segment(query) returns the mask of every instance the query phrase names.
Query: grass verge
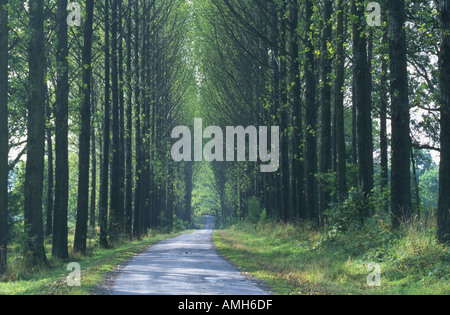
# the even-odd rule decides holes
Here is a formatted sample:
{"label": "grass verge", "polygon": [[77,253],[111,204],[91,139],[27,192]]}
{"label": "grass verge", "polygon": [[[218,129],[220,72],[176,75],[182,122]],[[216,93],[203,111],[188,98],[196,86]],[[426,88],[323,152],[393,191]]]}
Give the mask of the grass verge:
{"label": "grass verge", "polygon": [[[306,225],[267,223],[250,224],[240,223],[226,230],[215,231],[214,238],[218,250],[234,264],[268,284],[276,295],[368,295],[372,294],[415,295],[421,294],[430,295],[450,294],[450,253],[447,247],[436,244],[434,229],[417,222],[404,227],[401,231],[394,233],[381,221],[375,219],[363,228],[343,233],[327,230],[317,231]],[[369,287],[367,281],[373,270],[368,269],[371,262],[379,264],[381,268],[381,287]]]}

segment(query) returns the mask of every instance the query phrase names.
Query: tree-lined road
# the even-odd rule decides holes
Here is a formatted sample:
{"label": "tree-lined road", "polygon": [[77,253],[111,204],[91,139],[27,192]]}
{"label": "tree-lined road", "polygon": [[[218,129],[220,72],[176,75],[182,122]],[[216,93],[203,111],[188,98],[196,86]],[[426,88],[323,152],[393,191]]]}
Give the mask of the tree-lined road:
{"label": "tree-lined road", "polygon": [[213,224],[213,217],[206,217],[206,225],[204,230],[200,230],[190,234],[181,235],[172,239],[161,242],[153,246],[148,250],[134,258],[120,273],[115,282],[111,294],[116,295],[268,295],[269,293],[260,288],[257,284],[249,279],[218,254],[214,248],[212,240]]}

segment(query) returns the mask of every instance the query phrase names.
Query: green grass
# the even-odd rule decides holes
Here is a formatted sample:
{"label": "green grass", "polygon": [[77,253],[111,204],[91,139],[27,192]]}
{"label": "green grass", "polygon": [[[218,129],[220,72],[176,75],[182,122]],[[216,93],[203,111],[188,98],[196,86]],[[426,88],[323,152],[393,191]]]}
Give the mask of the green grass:
{"label": "green grass", "polygon": [[[250,224],[240,223],[226,230],[215,231],[214,238],[218,250],[234,264],[264,281],[272,288],[275,294],[286,295],[321,295],[348,294],[365,295],[376,294],[411,295],[422,294],[431,295],[450,294],[450,253],[448,248],[436,243],[433,228],[421,222],[416,222],[405,227],[394,234],[382,220],[374,219],[363,228],[343,233],[327,230],[316,231],[307,225],[301,225],[266,223]],[[372,262],[378,263],[381,267],[381,287],[369,287],[366,282],[369,275],[368,265]]]}
{"label": "green grass", "polygon": [[[25,269],[19,262],[13,262],[18,259],[14,251],[13,245],[10,256],[11,263],[8,273],[0,283],[0,295],[87,295],[92,294],[94,288],[103,280],[105,276],[123,262],[139,253],[149,246],[159,241],[173,237],[179,234],[163,234],[151,233],[146,237],[139,241],[122,241],[111,249],[101,249],[95,246],[90,250],[89,255],[85,257],[71,253],[69,259],[63,262],[49,257],[51,267],[34,270]],[[81,287],[68,287],[66,278],[73,270],[67,271],[67,267],[70,262],[75,262],[81,265]],[[47,247],[47,253],[51,252]]]}

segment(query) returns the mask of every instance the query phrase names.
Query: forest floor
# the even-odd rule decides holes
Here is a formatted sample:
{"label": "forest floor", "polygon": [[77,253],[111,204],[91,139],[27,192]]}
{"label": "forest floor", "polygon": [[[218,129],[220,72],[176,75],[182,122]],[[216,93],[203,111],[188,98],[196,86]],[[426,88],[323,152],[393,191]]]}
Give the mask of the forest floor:
{"label": "forest floor", "polygon": [[[433,295],[450,294],[450,252],[448,248],[436,243],[433,228],[418,224],[406,227],[398,233],[393,233],[379,222],[369,223],[366,228],[340,234],[332,234],[329,230],[317,231],[308,226],[300,224],[259,223],[255,225],[241,222],[225,230],[219,230],[214,233],[214,240],[219,252],[236,265],[266,283],[276,295],[414,295],[418,294]],[[369,282],[376,279],[374,272],[381,274],[379,286],[368,286]],[[371,263],[377,263],[381,270],[370,269]]]}

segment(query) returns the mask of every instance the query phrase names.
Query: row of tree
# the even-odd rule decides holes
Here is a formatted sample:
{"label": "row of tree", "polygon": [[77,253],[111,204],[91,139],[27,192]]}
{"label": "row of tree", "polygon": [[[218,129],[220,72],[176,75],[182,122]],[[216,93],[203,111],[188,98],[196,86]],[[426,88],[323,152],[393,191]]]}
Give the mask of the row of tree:
{"label": "row of tree", "polygon": [[[13,237],[7,228],[23,215],[23,226],[26,236],[25,263],[29,266],[44,266],[48,264],[44,242],[45,234],[51,236],[53,257],[64,259],[69,258],[69,223],[74,225],[73,251],[86,254],[89,228],[98,226],[99,243],[103,247],[113,246],[122,234],[139,238],[151,228],[162,227],[169,232],[172,227],[175,207],[183,214],[184,190],[184,168],[170,160],[170,130],[181,121],[179,109],[184,100],[188,82],[193,79],[193,71],[184,63],[189,53],[185,36],[188,23],[187,4],[183,1],[128,0],[83,1],[77,10],[70,12],[67,0],[47,0],[10,2],[6,0],[0,3],[1,39],[1,82],[1,139],[0,274],[6,273],[8,241]],[[8,201],[9,191],[17,188],[19,181],[14,169],[26,163],[23,190],[23,208],[13,217],[13,206]],[[76,195],[76,208],[75,221],[69,214],[70,196]],[[16,160],[9,161],[9,149],[19,152]],[[72,151],[77,155],[76,170],[69,164],[74,155]],[[82,22],[80,28],[69,19],[79,17]],[[20,160],[26,153],[26,162]],[[44,230],[44,205],[46,222]]]}
{"label": "row of tree", "polygon": [[[389,189],[390,204],[382,206],[390,212],[393,229],[420,212],[412,202],[414,185],[411,170],[416,171],[414,150],[429,149],[441,152],[441,166],[438,235],[441,242],[449,242],[448,168],[447,152],[449,144],[447,128],[448,87],[448,1],[379,1],[380,25],[374,27],[371,18],[379,11],[371,12],[366,1],[332,1],[328,0],[218,1],[195,3],[200,26],[197,32],[198,58],[201,62],[200,100],[209,125],[280,126],[282,133],[280,170],[274,174],[259,174],[257,165],[247,164],[213,163],[212,168],[216,176],[216,189],[221,199],[221,216],[224,220],[230,215],[244,217],[249,196],[257,196],[269,215],[285,221],[305,219],[326,223],[326,212],[334,204],[345,201],[351,189],[357,189],[365,201]],[[375,212],[365,202],[358,214],[361,224]]]}

